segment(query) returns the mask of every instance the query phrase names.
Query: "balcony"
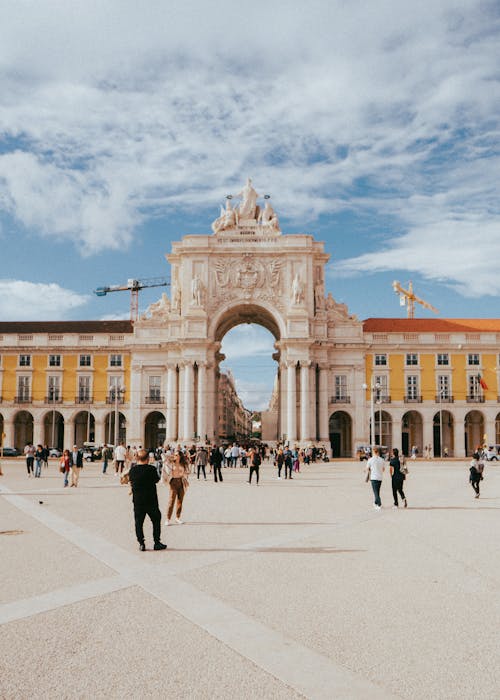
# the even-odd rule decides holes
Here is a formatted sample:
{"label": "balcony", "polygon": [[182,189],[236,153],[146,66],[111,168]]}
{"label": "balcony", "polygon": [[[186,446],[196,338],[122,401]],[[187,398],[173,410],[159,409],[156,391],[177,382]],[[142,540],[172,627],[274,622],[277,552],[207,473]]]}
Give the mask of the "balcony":
{"label": "balcony", "polygon": [[435,402],[439,404],[440,403],[454,403],[454,397],[450,395],[445,395],[441,396],[436,394],[435,398]]}
{"label": "balcony", "polygon": [[120,405],[124,404],[124,397],[122,392],[121,391],[118,395],[114,393],[112,393],[106,396],[106,404],[110,404],[114,405],[116,403]]}
{"label": "balcony", "polygon": [[144,404],[163,404],[165,403],[165,399],[163,396],[155,395],[147,395],[144,400]]}
{"label": "balcony", "polygon": [[404,403],[422,403],[422,396],[413,396],[405,395],[404,399]]}
{"label": "balcony", "polygon": [[14,397],[14,403],[19,404],[27,404],[32,402],[32,397],[28,395],[24,394],[23,395],[17,396]]}
{"label": "balcony", "polygon": [[55,395],[57,396],[46,396],[44,399],[44,403],[47,404],[62,404],[62,397]]}
{"label": "balcony", "polygon": [[93,396],[91,395],[82,394],[76,397],[75,398],[75,404],[92,404],[93,402]]}
{"label": "balcony", "polygon": [[467,396],[466,398],[466,402],[469,403],[483,403],[485,402],[485,398],[482,394],[481,396]]}
{"label": "balcony", "polygon": [[380,395],[375,397],[375,403],[380,404],[391,403],[391,396],[389,395]]}
{"label": "balcony", "polygon": [[332,396],[330,400],[331,403],[340,404],[338,403],[345,404],[349,404],[351,401],[350,396],[341,396],[343,397]]}

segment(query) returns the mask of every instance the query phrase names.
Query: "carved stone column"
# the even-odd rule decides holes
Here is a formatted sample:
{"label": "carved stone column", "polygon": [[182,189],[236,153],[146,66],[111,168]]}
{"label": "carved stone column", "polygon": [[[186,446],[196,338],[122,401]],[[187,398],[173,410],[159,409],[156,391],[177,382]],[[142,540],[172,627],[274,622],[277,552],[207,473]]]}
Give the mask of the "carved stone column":
{"label": "carved stone column", "polygon": [[295,362],[289,362],[287,366],[287,439],[292,447],[297,438],[296,404],[296,367]]}
{"label": "carved stone column", "polygon": [[[8,420],[4,419],[3,430],[5,434],[4,443],[5,446],[9,446],[15,447],[15,429],[13,420]],[[25,445],[22,445],[22,449],[24,449]]]}
{"label": "carved stone column", "polygon": [[167,369],[167,385],[166,408],[167,419],[166,440],[168,443],[173,442],[177,439],[178,434],[177,421],[178,416],[177,407],[177,370],[175,366],[169,366]]}
{"label": "carved stone column", "polygon": [[194,434],[194,370],[191,362],[185,362],[183,370],[183,426],[181,439],[186,442],[192,442]]}
{"label": "carved stone column", "polygon": [[95,419],[95,438],[94,440],[95,444],[99,446],[104,444],[106,442],[105,433],[105,420],[103,416],[99,416],[99,420],[96,416]]}
{"label": "carved stone column", "polygon": [[319,434],[320,440],[323,442],[329,442],[329,421],[328,398],[328,368],[321,364],[319,371]]}
{"label": "carved stone column", "polygon": [[308,441],[311,439],[310,420],[310,370],[310,363],[308,362],[301,362],[300,371],[300,388],[301,392],[300,401],[300,438],[302,442]]}
{"label": "carved stone column", "polygon": [[197,433],[201,442],[205,442],[205,437],[207,433],[207,368],[205,363],[198,363],[198,390],[197,413]]}
{"label": "carved stone column", "polygon": [[73,419],[69,419],[64,421],[64,436],[63,445],[64,447],[68,446],[67,449],[71,449],[75,441],[75,425]]}

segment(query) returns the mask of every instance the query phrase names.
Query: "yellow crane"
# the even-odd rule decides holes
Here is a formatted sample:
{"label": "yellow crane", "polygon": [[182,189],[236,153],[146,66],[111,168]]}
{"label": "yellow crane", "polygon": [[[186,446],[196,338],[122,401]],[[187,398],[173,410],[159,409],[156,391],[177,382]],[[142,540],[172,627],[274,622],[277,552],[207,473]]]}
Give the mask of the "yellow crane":
{"label": "yellow crane", "polygon": [[400,302],[401,306],[407,306],[407,318],[414,318],[415,314],[415,301],[424,307],[438,314],[439,312],[436,308],[424,300],[418,297],[414,292],[411,280],[408,285],[408,289],[403,288],[398,281],[394,281],[392,284],[394,290],[400,297]]}

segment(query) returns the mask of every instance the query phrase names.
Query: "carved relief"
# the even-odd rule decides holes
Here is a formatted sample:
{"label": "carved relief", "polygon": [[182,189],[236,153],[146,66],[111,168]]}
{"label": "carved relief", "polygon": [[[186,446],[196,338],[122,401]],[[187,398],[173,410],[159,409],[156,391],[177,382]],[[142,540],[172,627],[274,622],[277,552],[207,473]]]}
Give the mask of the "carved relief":
{"label": "carved relief", "polygon": [[210,305],[212,309],[221,302],[241,298],[247,300],[253,299],[271,302],[276,306],[282,307],[279,301],[279,291],[281,287],[282,275],[281,271],[282,261],[278,258],[273,258],[269,260],[256,258],[250,254],[246,254],[241,257],[234,257],[221,259],[214,261],[214,281]]}

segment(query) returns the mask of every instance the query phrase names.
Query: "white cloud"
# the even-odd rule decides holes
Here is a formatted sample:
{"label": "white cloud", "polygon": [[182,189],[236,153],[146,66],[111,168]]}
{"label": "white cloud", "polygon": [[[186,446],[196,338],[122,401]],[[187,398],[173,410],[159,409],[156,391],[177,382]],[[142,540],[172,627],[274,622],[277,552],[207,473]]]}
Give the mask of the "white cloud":
{"label": "white cloud", "polygon": [[59,320],[64,319],[75,309],[85,305],[89,301],[89,297],[64,288],[56,284],[34,283],[22,280],[2,279],[0,283],[0,320],[5,321],[36,321]]}
{"label": "white cloud", "polygon": [[260,411],[265,410],[269,407],[269,403],[271,396],[273,383],[268,381],[250,381],[235,377],[235,383],[238,395],[247,409],[255,411]]}
{"label": "white cloud", "polygon": [[[385,244],[386,252],[344,264],[344,270],[388,265],[397,254],[423,270],[429,241],[451,229],[455,248],[468,247],[475,220],[486,231],[493,232],[500,214],[496,195],[499,94],[497,67],[499,22],[498,5],[469,0],[409,3],[385,0],[372,4],[313,0],[305,6],[255,0],[249,13],[231,1],[138,4],[119,0],[73,2],[27,2],[13,4],[0,28],[0,134],[11,140],[0,157],[0,205],[32,231],[73,241],[84,254],[129,245],[133,228],[152,213],[209,208],[215,217],[222,195],[234,190],[251,174],[259,191],[271,192],[279,214],[302,222],[343,209],[369,212],[375,217],[387,217],[400,226],[401,238]],[[452,258],[444,254],[439,262],[442,277],[468,293],[480,293]],[[475,254],[479,266],[490,263],[480,245]],[[499,258],[500,245],[488,234],[494,257]]]}
{"label": "white cloud", "polygon": [[275,351],[274,344],[275,341],[273,335],[257,324],[246,324],[237,326],[228,332],[224,337],[222,343],[221,350],[230,362],[243,358],[262,357],[266,357],[270,358]]}

